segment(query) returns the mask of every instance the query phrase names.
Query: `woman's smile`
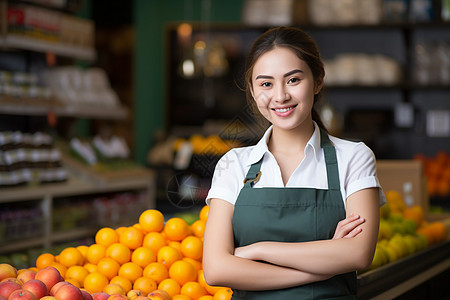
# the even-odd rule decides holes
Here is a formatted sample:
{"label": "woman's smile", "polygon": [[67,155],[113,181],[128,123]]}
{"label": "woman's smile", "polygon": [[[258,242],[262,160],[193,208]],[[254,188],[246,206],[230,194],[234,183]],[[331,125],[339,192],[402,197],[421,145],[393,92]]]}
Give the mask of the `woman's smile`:
{"label": "woman's smile", "polygon": [[276,115],[280,117],[286,117],[290,115],[294,110],[297,106],[297,104],[292,106],[280,108],[272,108]]}

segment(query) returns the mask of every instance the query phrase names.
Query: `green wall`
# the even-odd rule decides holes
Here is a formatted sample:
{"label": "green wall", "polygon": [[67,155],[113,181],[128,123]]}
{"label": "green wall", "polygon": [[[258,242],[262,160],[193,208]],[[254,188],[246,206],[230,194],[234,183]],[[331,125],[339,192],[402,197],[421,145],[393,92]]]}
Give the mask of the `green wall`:
{"label": "green wall", "polygon": [[[209,16],[203,12],[209,12],[210,22],[239,22],[241,18],[241,12],[244,0],[173,0],[169,1],[151,0],[134,0],[134,22],[136,38],[135,53],[135,104],[134,119],[135,159],[145,166],[147,153],[152,145],[155,132],[165,127],[165,84],[164,80],[166,76],[164,66],[165,41],[164,34],[164,28],[167,23],[181,21],[205,21]],[[204,7],[210,2],[210,10]]]}

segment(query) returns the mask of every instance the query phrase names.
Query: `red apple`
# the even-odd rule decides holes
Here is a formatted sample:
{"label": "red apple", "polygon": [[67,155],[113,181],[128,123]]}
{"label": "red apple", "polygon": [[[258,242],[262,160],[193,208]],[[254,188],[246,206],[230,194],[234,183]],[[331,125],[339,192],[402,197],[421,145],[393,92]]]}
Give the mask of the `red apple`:
{"label": "red apple", "polygon": [[0,296],[0,300],[8,300],[6,297],[2,296]]}
{"label": "red apple", "polygon": [[49,295],[54,296],[59,288],[60,288],[65,285],[70,284],[70,283],[65,281],[62,281],[58,282],[53,286],[49,292]]}
{"label": "red apple", "polygon": [[23,284],[22,289],[27,290],[31,292],[35,295],[37,299],[41,299],[43,297],[48,295],[48,291],[46,285],[41,281],[36,279],[32,279],[30,280],[29,280]]}
{"label": "red apple", "polygon": [[55,267],[49,266],[38,271],[35,277],[35,279],[42,281],[47,287],[47,290],[50,291],[53,286],[57,283],[64,280],[59,271]]}
{"label": "red apple", "polygon": [[35,295],[31,292],[27,290],[20,289],[15,291],[9,296],[8,300],[38,300]]}
{"label": "red apple", "polygon": [[69,284],[63,285],[55,292],[54,296],[59,300],[84,300],[84,298],[79,288],[73,285],[68,283]]}
{"label": "red apple", "polygon": [[110,295],[103,292],[99,292],[92,294],[93,300],[107,300]]}
{"label": "red apple", "polygon": [[81,294],[82,292],[83,298],[85,300],[93,300],[93,297],[92,296],[88,291],[81,289]]}
{"label": "red apple", "polygon": [[24,283],[32,279],[35,279],[36,273],[38,273],[32,270],[24,270],[17,275],[17,279],[23,282]]}
{"label": "red apple", "polygon": [[131,290],[127,293],[127,297],[131,300],[133,300],[137,298],[139,296],[144,296],[144,292],[141,290],[137,289],[133,289]]}
{"label": "red apple", "polygon": [[9,264],[5,263],[1,263],[0,266],[0,281],[1,281],[6,278],[11,278],[9,277],[16,278],[17,276],[17,269],[12,266]]}
{"label": "red apple", "polygon": [[53,296],[45,296],[39,299],[40,300],[59,300]]}
{"label": "red apple", "polygon": [[7,298],[9,297],[11,293],[22,288],[21,285],[15,282],[9,281],[5,281],[0,283],[0,295]]}

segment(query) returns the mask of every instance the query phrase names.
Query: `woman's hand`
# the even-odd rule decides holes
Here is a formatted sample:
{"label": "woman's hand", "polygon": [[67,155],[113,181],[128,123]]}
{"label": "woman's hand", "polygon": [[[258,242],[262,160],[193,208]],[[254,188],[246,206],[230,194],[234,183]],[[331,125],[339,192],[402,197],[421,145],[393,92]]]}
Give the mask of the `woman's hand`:
{"label": "woman's hand", "polygon": [[362,230],[359,226],[365,222],[364,218],[363,218],[358,215],[351,214],[350,216],[346,217],[346,219],[340,221],[337,226],[336,229],[333,239],[347,238],[351,238],[354,237],[359,234]]}

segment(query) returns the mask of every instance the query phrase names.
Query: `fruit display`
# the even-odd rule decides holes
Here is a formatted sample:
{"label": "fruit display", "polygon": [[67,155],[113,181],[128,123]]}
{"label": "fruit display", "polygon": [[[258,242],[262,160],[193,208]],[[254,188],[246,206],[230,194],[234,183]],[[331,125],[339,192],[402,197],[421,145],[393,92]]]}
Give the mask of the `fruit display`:
{"label": "fruit display", "polygon": [[386,194],[387,203],[380,208],[380,221],[377,245],[372,263],[368,270],[376,269],[381,266],[398,260],[409,255],[411,255],[429,246],[446,240],[447,236],[447,228],[441,221],[430,222],[426,222],[424,209],[420,205],[406,206],[404,201],[400,193],[394,190],[388,190]]}
{"label": "fruit display", "polygon": [[0,299],[47,300],[156,300],[222,300],[231,299],[232,292],[231,288],[210,286],[206,283],[202,268],[203,238],[209,207],[204,205],[197,218],[190,226],[184,219],[175,216],[166,220],[160,211],[153,209],[146,210],[141,213],[138,222],[131,226],[114,228],[104,226],[95,233],[95,243],[90,245],[68,246],[56,254],[45,252],[38,256],[33,267],[19,268],[7,263],[0,263]]}
{"label": "fruit display", "polygon": [[414,159],[418,160],[423,162],[424,168],[424,172],[427,179],[427,191],[430,196],[439,196],[444,197],[450,195],[450,155],[444,151],[440,151],[433,157],[428,157],[422,154],[415,155]]}

